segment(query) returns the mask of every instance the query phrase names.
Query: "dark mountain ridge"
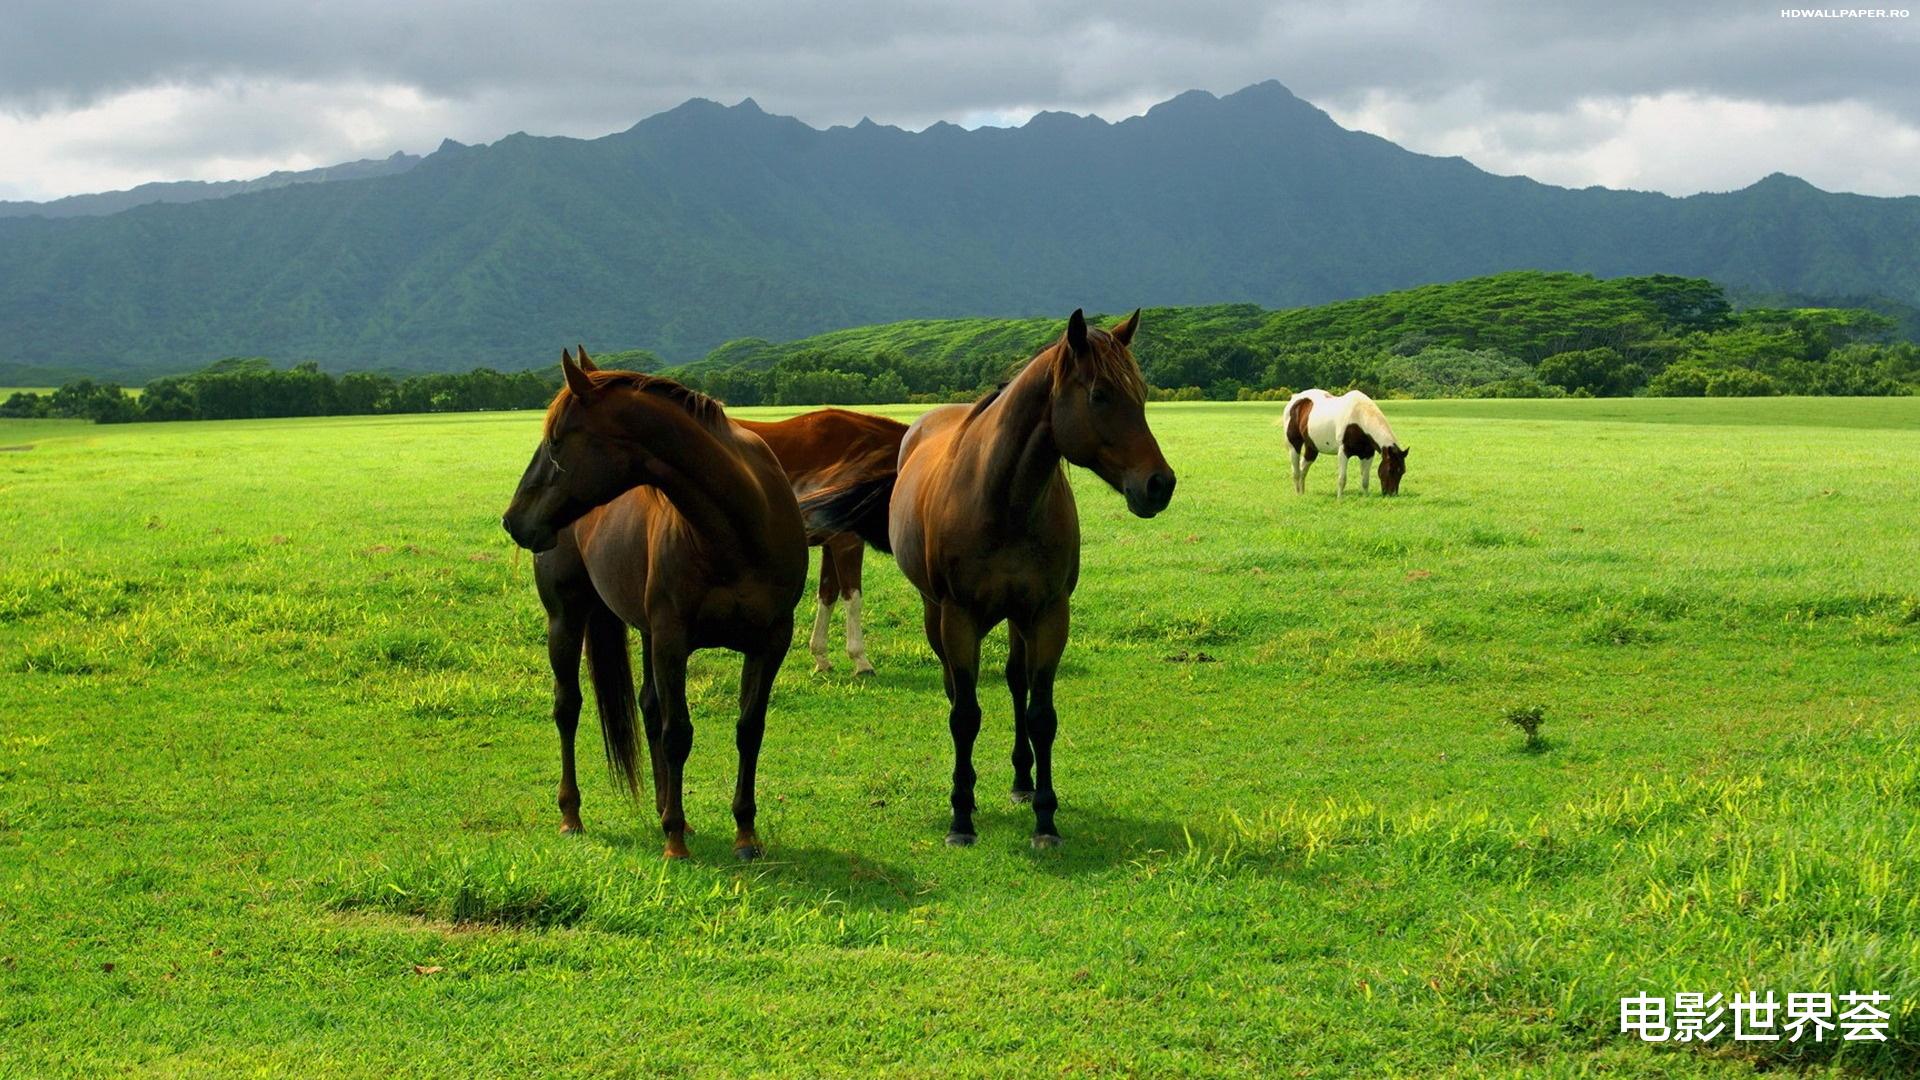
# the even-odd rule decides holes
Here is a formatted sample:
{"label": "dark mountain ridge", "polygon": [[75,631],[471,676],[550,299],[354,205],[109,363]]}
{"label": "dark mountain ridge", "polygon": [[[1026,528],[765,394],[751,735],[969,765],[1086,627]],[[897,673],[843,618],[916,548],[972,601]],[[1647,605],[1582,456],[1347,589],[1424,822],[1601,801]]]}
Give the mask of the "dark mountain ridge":
{"label": "dark mountain ridge", "polygon": [[145,183],[125,190],[73,195],[41,202],[0,200],[0,217],[38,216],[51,218],[107,215],[148,204],[196,202],[305,183],[334,182],[384,176],[406,171],[422,160],[420,156],[397,151],[386,158],[357,160],[308,170],[280,170],[252,179],[221,181],[173,181]]}
{"label": "dark mountain ridge", "polygon": [[789,339],[824,330],[911,317],[1044,314],[1245,300],[1272,307],[1316,303],[1515,268],[1698,275],[1757,292],[1920,299],[1920,199],[1830,194],[1778,173],[1740,191],[1684,197],[1596,188],[1573,190],[1487,173],[1460,159],[1424,156],[1338,124],[1271,81],[1222,97],[1190,91],[1123,122],[1046,112],[1017,128],[966,129],[939,123],[918,134],[868,122],[820,131],[746,101],[730,108],[698,98],[613,135],[591,140],[511,135],[483,148],[449,142],[405,172],[373,179],[293,186],[183,205],[147,206],[96,219],[0,219],[0,365],[49,365],[128,378],[192,368],[223,354],[318,360],[330,368],[438,369],[535,364],[563,340],[646,347],[684,361],[734,337]]}

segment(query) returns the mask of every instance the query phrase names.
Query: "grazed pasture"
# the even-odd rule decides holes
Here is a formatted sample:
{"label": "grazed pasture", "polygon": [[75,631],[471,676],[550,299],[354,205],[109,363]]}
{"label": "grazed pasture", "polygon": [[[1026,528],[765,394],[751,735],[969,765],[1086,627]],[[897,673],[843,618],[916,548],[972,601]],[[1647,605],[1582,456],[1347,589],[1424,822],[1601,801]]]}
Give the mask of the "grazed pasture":
{"label": "grazed pasture", "polygon": [[[1276,404],[1155,406],[1151,416],[1181,483],[1169,512],[1141,522],[1087,474],[1077,474],[1087,552],[1059,703],[1060,851],[1029,848],[1030,812],[1002,801],[1009,730],[1002,690],[985,692],[979,847],[943,846],[949,749],[937,666],[919,636],[917,603],[885,560],[869,561],[868,644],[878,677],[815,676],[798,646],[778,682],[760,772],[765,864],[742,869],[729,858],[730,717],[737,660],[709,654],[694,666],[693,862],[662,865],[656,828],[601,780],[586,786],[584,837],[556,835],[556,763],[538,602],[497,521],[539,423],[527,413],[103,427],[60,422],[0,423],[0,484],[0,1073],[818,1073],[1573,1074],[1724,1076],[1785,1064],[1894,1075],[1920,1064],[1920,607],[1913,476],[1920,473],[1920,401],[1402,402],[1388,411],[1413,454],[1402,498],[1333,500],[1330,462],[1291,496]],[[1899,1011],[1891,1044],[1650,1048],[1612,1033],[1622,993],[1886,990]],[[1503,712],[1543,704],[1545,749],[1526,753]]]}

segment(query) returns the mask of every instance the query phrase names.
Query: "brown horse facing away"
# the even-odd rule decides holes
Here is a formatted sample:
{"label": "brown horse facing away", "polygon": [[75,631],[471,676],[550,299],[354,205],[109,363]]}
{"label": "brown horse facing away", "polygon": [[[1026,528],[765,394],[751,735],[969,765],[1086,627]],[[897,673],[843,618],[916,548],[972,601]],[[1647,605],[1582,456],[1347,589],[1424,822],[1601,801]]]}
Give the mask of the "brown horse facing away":
{"label": "brown horse facing away", "polygon": [[574,742],[581,702],[579,667],[584,645],[610,766],[631,791],[638,791],[634,698],[626,627],[641,631],[644,679],[639,697],[667,858],[686,858],[683,778],[693,736],[686,695],[686,665],[691,652],[705,648],[733,649],[744,655],[736,736],[739,766],[733,801],[736,855],[751,860],[762,851],[755,829],[755,774],[772,683],[791,642],[794,609],[805,586],[807,544],[795,497],[780,464],[759,438],[728,419],[719,403],[667,379],[632,372],[596,370],[582,348],[578,364],[563,352],[566,383],[548,410],[543,436],[502,521],[515,542],[533,552],[537,588],[548,615],[548,648],[555,681],[554,716],[560,739],[562,772],[558,795],[563,832],[580,831],[580,795],[575,775]]}
{"label": "brown horse facing away", "polygon": [[972,749],[982,720],[976,692],[981,638],[1002,621],[1009,623],[1009,656],[1006,671],[1014,712],[1013,798],[1034,805],[1034,847],[1058,845],[1051,754],[1058,723],[1053,694],[1056,671],[1068,638],[1070,596],[1078,580],[1080,542],[1076,505],[1061,460],[1091,469],[1123,495],[1135,515],[1149,518],[1168,506],[1176,480],[1145,420],[1145,384],[1128,347],[1138,324],[1139,311],[1108,331],[1089,329],[1081,311],[1075,311],[1062,338],[1036,356],[1004,387],[974,404],[936,408],[917,420],[903,441],[898,479],[848,487],[808,500],[807,511],[816,528],[843,525],[871,503],[875,486],[891,482],[890,537],[895,560],[923,596],[926,636],[943,664],[955,754],[948,844],[965,845],[975,842]]}
{"label": "brown horse facing away", "polygon": [[[819,490],[867,481],[891,479],[897,469],[898,451],[908,425],[889,418],[829,407],[772,423],[738,419],[734,422],[763,438],[789,476],[797,498],[804,498]],[[838,600],[846,603],[846,648],[856,675],[873,674],[874,668],[866,654],[862,624],[862,567],[866,534],[886,549],[887,507],[880,500],[853,532],[810,533],[808,543],[822,547],[817,608],[809,644],[817,672],[830,672],[828,638],[832,610]]]}

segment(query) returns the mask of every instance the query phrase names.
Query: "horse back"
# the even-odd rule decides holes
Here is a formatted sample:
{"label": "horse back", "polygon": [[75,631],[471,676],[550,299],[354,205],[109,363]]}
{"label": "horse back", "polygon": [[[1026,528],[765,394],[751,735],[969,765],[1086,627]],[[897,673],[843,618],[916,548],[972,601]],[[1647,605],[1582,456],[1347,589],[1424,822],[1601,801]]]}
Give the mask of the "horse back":
{"label": "horse back", "polygon": [[777,422],[734,420],[736,424],[760,437],[770,449],[796,490],[831,477],[839,478],[847,468],[892,463],[909,426],[890,418],[829,407]]}

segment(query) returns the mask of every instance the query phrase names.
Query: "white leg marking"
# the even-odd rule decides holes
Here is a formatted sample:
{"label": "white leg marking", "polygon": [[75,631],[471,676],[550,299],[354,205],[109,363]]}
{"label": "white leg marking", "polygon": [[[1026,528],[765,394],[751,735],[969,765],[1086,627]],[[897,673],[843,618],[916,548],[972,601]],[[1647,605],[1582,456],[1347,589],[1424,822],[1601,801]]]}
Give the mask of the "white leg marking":
{"label": "white leg marking", "polygon": [[866,656],[861,620],[861,590],[854,590],[847,596],[846,622],[847,651],[854,664],[854,673],[858,675],[874,673],[874,667]]}
{"label": "white leg marking", "polygon": [[828,654],[828,634],[832,605],[831,599],[821,599],[818,604],[809,643],[809,650],[814,658],[816,672],[827,672],[831,670]]}
{"label": "white leg marking", "polygon": [[1363,493],[1368,491],[1369,487],[1371,468],[1371,458],[1363,458],[1361,466],[1361,486]]}
{"label": "white leg marking", "polygon": [[1338,457],[1338,482],[1336,494],[1337,500],[1343,497],[1348,475],[1348,455],[1342,450]]}
{"label": "white leg marking", "polygon": [[1304,482],[1305,468],[1303,462],[1303,453],[1298,449],[1293,449],[1291,453],[1292,473],[1296,494],[1304,493]]}

